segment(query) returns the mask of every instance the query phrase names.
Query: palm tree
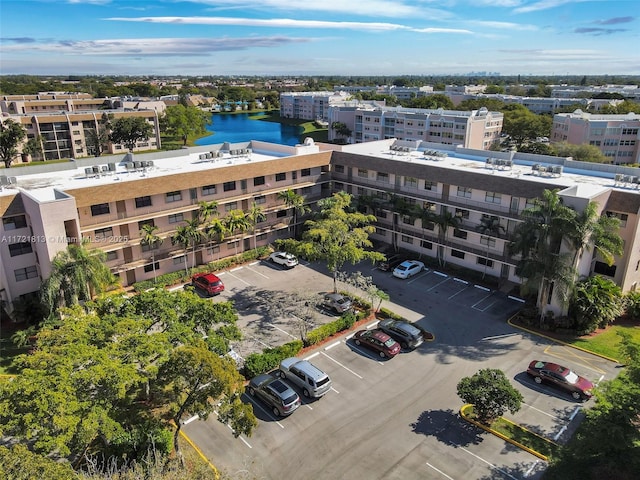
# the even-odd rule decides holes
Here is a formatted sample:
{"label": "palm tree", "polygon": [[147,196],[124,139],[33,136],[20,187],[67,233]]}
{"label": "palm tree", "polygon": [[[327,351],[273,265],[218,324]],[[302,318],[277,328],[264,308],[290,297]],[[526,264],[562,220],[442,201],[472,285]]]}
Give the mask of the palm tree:
{"label": "palm tree", "polygon": [[484,279],[486,275],[491,240],[499,236],[500,233],[505,233],[506,229],[501,225],[499,217],[483,215],[481,219],[481,223],[476,227],[476,231],[481,234],[487,243],[487,253],[485,261],[485,266],[482,278]]}
{"label": "palm tree", "polygon": [[212,243],[215,241],[218,243],[222,242],[225,236],[228,231],[226,227],[225,222],[221,219],[216,217],[211,220],[204,228],[204,233],[207,239]]}
{"label": "palm tree", "polygon": [[155,254],[155,250],[162,242],[162,240],[155,232],[159,230],[159,227],[149,223],[143,225],[140,231],[141,238],[140,243],[144,245],[148,246],[151,251],[152,255],[152,261],[154,280],[154,284],[156,281]]}
{"label": "palm tree", "polygon": [[392,193],[388,195],[387,208],[391,211],[392,217],[392,245],[395,251],[398,251],[396,228],[398,222],[398,218],[407,216],[412,219],[417,218],[417,214],[413,204],[409,203],[404,197]]}
{"label": "palm tree", "polygon": [[422,255],[422,246],[424,243],[426,235],[425,231],[427,226],[430,225],[432,231],[434,228],[434,226],[437,215],[435,213],[432,208],[432,204],[426,203],[416,213],[417,218],[420,219],[421,224],[422,236],[421,249],[420,247],[419,259]]}
{"label": "palm tree", "polygon": [[187,253],[190,247],[192,248],[192,268],[195,268],[195,247],[202,238],[203,234],[200,228],[200,219],[197,217],[186,221],[186,225],[180,226],[176,228],[176,231],[172,238],[174,243],[181,244],[185,251],[185,272],[188,276],[188,268]]}
{"label": "palm tree", "polygon": [[254,240],[254,249],[257,250],[257,246],[256,229],[257,224],[265,220],[266,220],[266,216],[263,212],[263,209],[257,205],[255,201],[252,204],[251,208],[245,215],[246,219],[247,219],[251,226],[252,233]]}
{"label": "palm tree", "polygon": [[455,229],[459,228],[461,222],[460,218],[449,211],[446,207],[442,207],[443,211],[438,215],[435,216],[433,221],[438,227],[438,235],[439,239],[438,252],[438,257],[440,265],[444,266],[446,265],[445,254],[445,245],[447,241],[448,233],[450,227]]}
{"label": "palm tree", "polygon": [[289,208],[293,208],[293,224],[294,226],[293,237],[297,239],[297,218],[298,214],[303,215],[310,212],[310,208],[304,203],[305,201],[303,196],[290,189],[289,190],[278,192],[277,198],[283,201],[285,205]]}
{"label": "palm tree", "polygon": [[[226,229],[231,235],[235,235],[239,231],[241,238],[243,233],[250,229],[250,224],[245,214],[242,210],[232,210],[223,220]],[[236,257],[238,254],[238,245],[240,238],[235,243]]]}
{"label": "palm tree", "polygon": [[211,201],[207,202],[203,201],[199,203],[199,209],[197,213],[198,217],[203,224],[209,221],[211,217],[218,214],[218,203],[215,201]]}
{"label": "palm tree", "polygon": [[86,247],[86,241],[81,244],[69,244],[67,249],[56,254],[52,262],[52,268],[50,276],[43,283],[41,287],[41,299],[50,316],[59,307],[71,306],[83,301],[87,301],[97,294],[116,284],[116,279],[105,263],[106,255],[103,251],[96,249],[90,251]]}

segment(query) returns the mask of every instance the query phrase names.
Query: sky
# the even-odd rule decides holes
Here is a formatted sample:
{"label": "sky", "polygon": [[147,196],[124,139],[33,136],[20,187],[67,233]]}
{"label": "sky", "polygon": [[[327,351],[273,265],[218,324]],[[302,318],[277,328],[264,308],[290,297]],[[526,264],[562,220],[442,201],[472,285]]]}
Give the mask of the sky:
{"label": "sky", "polygon": [[0,0],[0,74],[61,75],[268,75],[344,75],[349,76],[462,75],[474,72],[496,72],[502,75],[640,75],[640,0],[259,0],[254,2],[231,0]]}

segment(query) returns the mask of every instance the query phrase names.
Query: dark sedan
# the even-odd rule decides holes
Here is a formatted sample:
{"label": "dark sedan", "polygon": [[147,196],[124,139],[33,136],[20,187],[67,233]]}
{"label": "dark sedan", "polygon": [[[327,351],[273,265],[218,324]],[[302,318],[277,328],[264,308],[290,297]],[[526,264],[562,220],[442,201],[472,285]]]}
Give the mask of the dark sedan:
{"label": "dark sedan", "polygon": [[422,331],[410,323],[405,321],[390,319],[384,319],[378,323],[377,328],[381,330],[390,336],[395,340],[400,343],[401,347],[407,349],[414,349],[421,345],[424,341],[424,339]]}
{"label": "dark sedan", "polygon": [[594,386],[592,382],[578,375],[569,369],[554,363],[535,360],[528,365],[527,374],[533,378],[536,383],[540,384],[544,382],[551,385],[562,389],[572,395],[575,400],[587,400],[592,397],[592,390]]}
{"label": "dark sedan", "polygon": [[392,358],[400,352],[401,348],[400,344],[388,335],[382,331],[377,329],[371,330],[361,330],[355,333],[354,338],[354,343],[359,346],[361,345],[377,352],[380,357],[385,358]]}

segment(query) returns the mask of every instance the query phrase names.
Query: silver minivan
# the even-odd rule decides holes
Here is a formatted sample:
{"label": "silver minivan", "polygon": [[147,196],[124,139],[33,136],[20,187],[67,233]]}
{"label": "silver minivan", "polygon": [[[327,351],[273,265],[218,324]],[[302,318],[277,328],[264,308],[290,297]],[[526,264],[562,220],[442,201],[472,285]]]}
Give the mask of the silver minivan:
{"label": "silver minivan", "polygon": [[331,380],[327,374],[309,362],[292,356],[281,361],[278,375],[282,378],[290,381],[302,389],[304,397],[319,398],[326,394],[331,389]]}

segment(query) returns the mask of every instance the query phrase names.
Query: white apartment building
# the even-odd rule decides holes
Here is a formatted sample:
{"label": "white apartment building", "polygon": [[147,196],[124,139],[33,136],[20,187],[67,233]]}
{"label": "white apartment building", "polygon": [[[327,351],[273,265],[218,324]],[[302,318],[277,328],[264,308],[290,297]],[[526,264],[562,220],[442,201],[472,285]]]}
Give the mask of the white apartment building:
{"label": "white apartment building", "polygon": [[317,120],[328,121],[328,110],[331,105],[341,104],[350,99],[351,95],[346,92],[341,92],[320,91],[318,92],[289,92],[280,94],[280,117],[287,118],[309,120]]}
{"label": "white apartment building", "polygon": [[586,113],[580,110],[574,112],[554,115],[550,140],[554,142],[565,142],[576,145],[587,144],[596,146],[614,164],[640,164],[640,115],[635,113],[606,115]]}

